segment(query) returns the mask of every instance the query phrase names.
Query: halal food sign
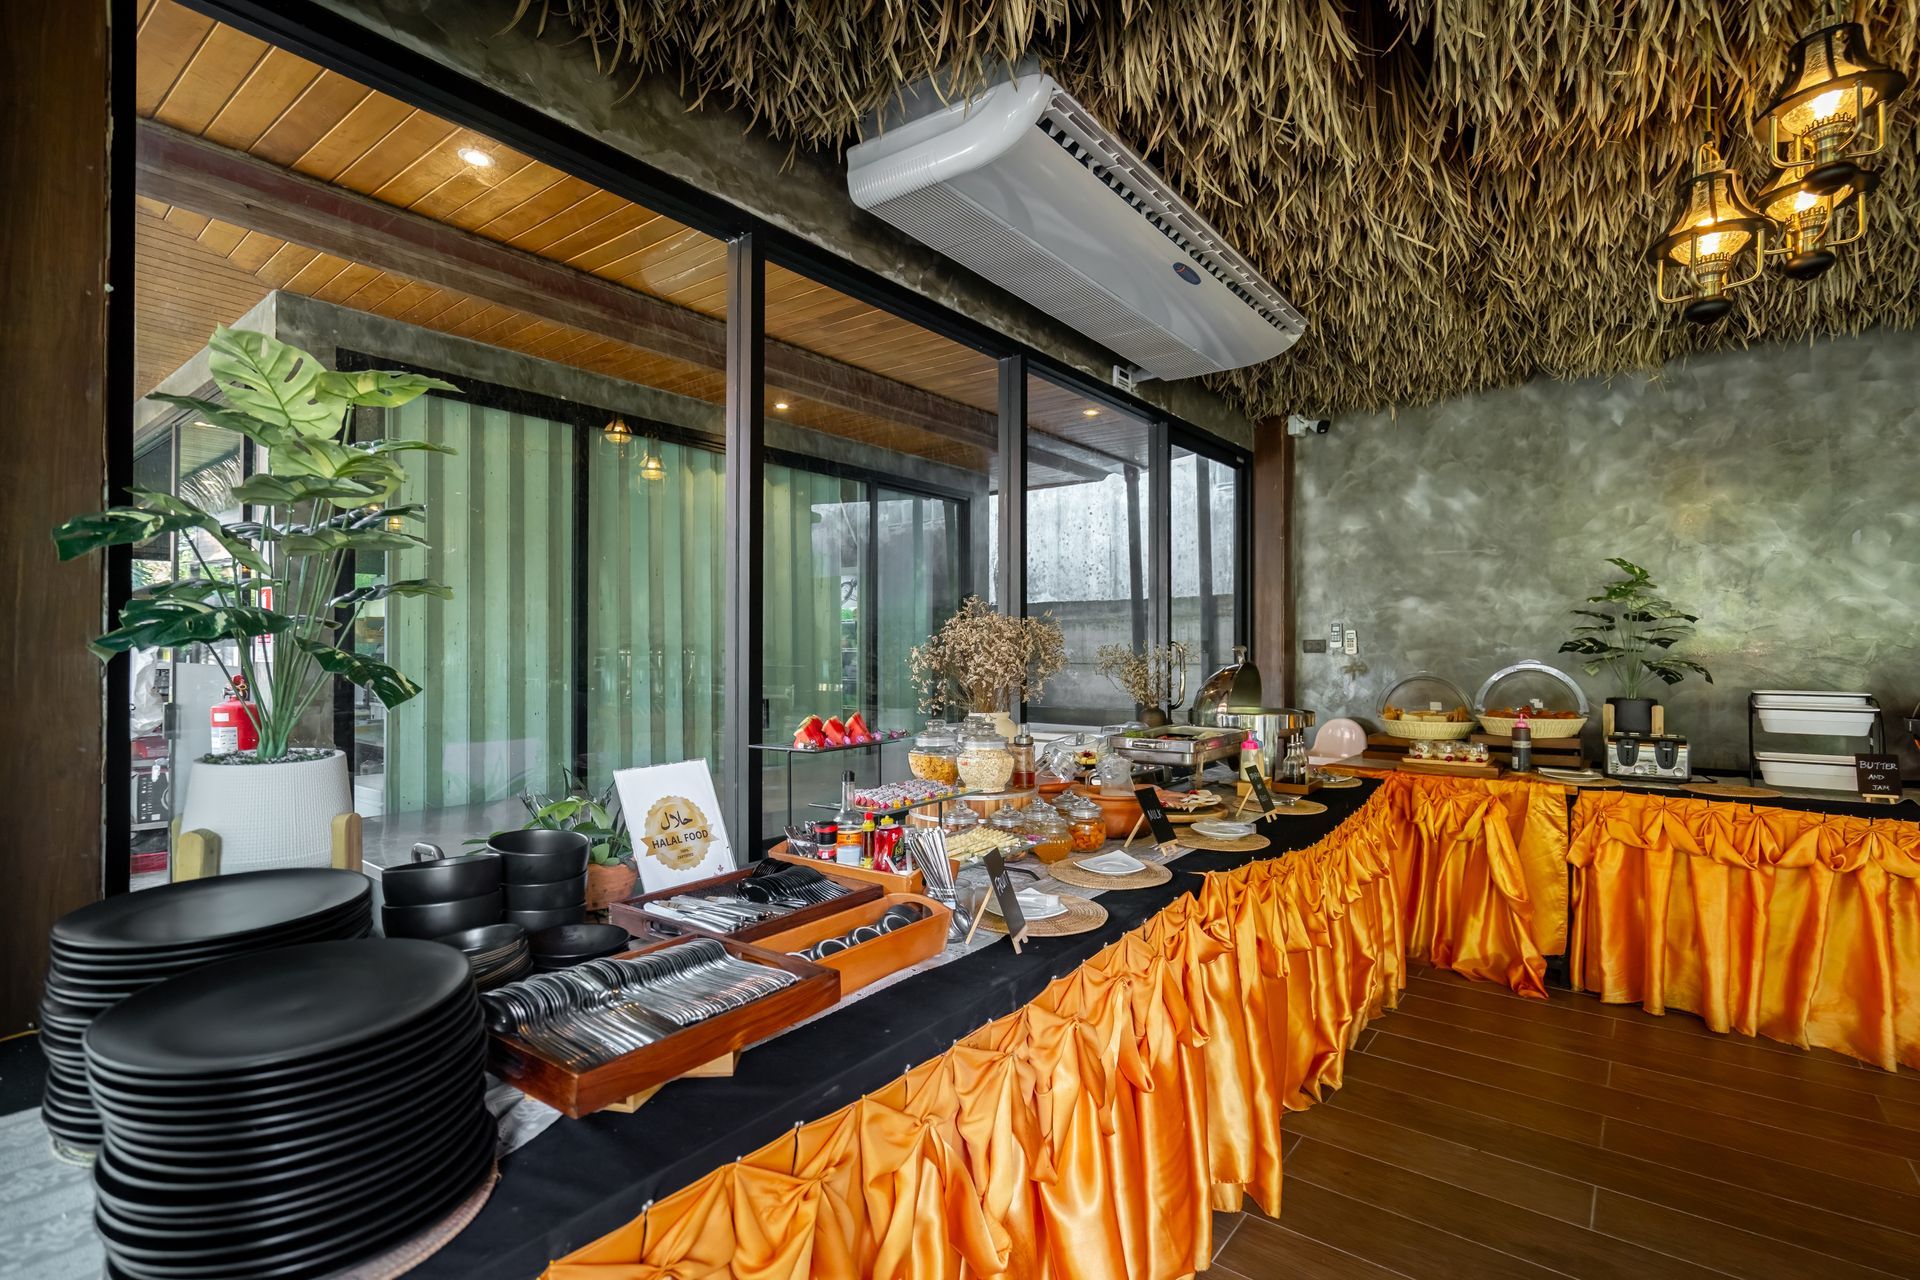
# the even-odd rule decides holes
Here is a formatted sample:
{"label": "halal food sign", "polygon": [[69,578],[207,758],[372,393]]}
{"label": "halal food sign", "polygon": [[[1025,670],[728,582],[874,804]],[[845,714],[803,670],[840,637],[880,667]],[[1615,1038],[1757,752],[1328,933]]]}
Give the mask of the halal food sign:
{"label": "halal food sign", "polygon": [[700,760],[616,771],[614,779],[622,810],[636,836],[637,863],[642,883],[648,892],[672,888],[737,869],[707,763]]}

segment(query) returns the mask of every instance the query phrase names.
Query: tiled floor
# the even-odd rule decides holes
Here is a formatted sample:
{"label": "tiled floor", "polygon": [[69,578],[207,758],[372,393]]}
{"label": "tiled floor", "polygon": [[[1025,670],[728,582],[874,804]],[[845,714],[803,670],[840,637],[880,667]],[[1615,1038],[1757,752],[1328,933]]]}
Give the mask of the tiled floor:
{"label": "tiled floor", "polygon": [[1287,1116],[1282,1216],[1216,1219],[1216,1280],[1543,1277],[1920,1277],[1920,1072],[1890,1074],[1834,1054],[1711,1032],[1687,1013],[1658,1016],[1558,991],[1544,1003],[1438,971],[1417,970],[1400,1005],[1367,1030],[1348,1062],[1345,1086],[1310,1111]]}

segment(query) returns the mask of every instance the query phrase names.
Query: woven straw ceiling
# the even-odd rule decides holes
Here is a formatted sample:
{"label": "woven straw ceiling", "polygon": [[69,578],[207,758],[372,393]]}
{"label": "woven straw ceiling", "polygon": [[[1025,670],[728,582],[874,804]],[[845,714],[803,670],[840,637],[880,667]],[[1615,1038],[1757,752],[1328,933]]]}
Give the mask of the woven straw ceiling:
{"label": "woven straw ceiling", "polygon": [[[1543,374],[1560,378],[1650,368],[1684,352],[1915,323],[1920,262],[1919,137],[1909,92],[1896,115],[1869,239],[1811,287],[1777,279],[1740,292],[1734,316],[1703,332],[1651,301],[1643,250],[1672,213],[1674,187],[1700,134],[1710,81],[1725,150],[1755,191],[1766,174],[1745,124],[1778,85],[1793,40],[1836,15],[1835,6],[1763,0],[1328,0],[976,3],[959,0],[818,0],[799,6],[756,0],[553,0],[548,30],[561,20],[587,33],[611,73],[677,75],[691,97],[743,108],[772,136],[833,155],[858,138],[858,122],[904,84],[944,66],[977,85],[985,68],[1033,56],[1118,134],[1131,141],[1307,314],[1310,330],[1288,355],[1211,380],[1254,417],[1413,405]],[[1875,55],[1912,75],[1920,59],[1920,5],[1881,5],[1865,15]]]}

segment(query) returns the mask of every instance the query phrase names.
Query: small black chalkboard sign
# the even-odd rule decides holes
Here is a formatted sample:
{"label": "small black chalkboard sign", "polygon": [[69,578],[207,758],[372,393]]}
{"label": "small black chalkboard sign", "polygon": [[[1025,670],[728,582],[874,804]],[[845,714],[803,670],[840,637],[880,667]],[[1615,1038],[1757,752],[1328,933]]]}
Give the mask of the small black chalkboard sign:
{"label": "small black chalkboard sign", "polygon": [[1265,780],[1257,766],[1250,766],[1245,770],[1245,775],[1263,814],[1270,813],[1276,806]]}
{"label": "small black chalkboard sign", "polygon": [[1150,786],[1135,787],[1135,793],[1142,811],[1153,834],[1156,844],[1170,846],[1177,838],[1175,829],[1161,807],[1156,789]]}
{"label": "small black chalkboard sign", "polygon": [[1903,792],[1898,757],[1891,754],[1856,754],[1854,758],[1858,792],[1867,802],[1896,803],[1902,798]]}
{"label": "small black chalkboard sign", "polygon": [[1017,891],[998,850],[988,850],[984,860],[991,886],[1013,948],[1017,954],[1026,936],[1026,923],[1017,898]]}

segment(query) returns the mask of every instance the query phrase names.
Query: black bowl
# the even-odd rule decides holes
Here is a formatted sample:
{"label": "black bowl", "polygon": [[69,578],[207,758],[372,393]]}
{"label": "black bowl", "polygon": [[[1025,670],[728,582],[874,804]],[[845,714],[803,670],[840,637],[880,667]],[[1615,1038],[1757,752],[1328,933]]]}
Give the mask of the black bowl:
{"label": "black bowl", "polygon": [[515,949],[516,944],[524,945],[525,931],[517,924],[501,923],[456,932],[438,937],[434,940],[457,949],[470,956],[483,955]]}
{"label": "black bowl", "polygon": [[630,936],[622,926],[607,924],[569,924],[530,934],[527,944],[536,964],[571,963],[617,954],[631,948]]}
{"label": "black bowl", "polygon": [[511,885],[543,884],[586,875],[591,845],[587,837],[575,832],[534,828],[498,833],[490,840],[488,848],[502,858],[502,882]]}
{"label": "black bowl", "polygon": [[461,900],[413,906],[383,906],[382,918],[386,936],[394,938],[436,939],[444,935],[500,922],[502,917],[503,897],[500,890]]}
{"label": "black bowl", "polygon": [[562,908],[584,903],[587,889],[587,874],[545,883],[531,884],[513,883],[503,887],[506,909],[514,911],[548,910]]}
{"label": "black bowl", "polygon": [[381,880],[384,904],[393,907],[408,907],[450,902],[481,896],[499,889],[501,882],[501,863],[498,854],[486,852],[412,862],[383,869]]}
{"label": "black bowl", "polygon": [[503,917],[507,922],[519,925],[531,936],[542,931],[561,926],[578,926],[584,920],[585,908],[584,901],[573,905],[549,910],[506,911]]}

